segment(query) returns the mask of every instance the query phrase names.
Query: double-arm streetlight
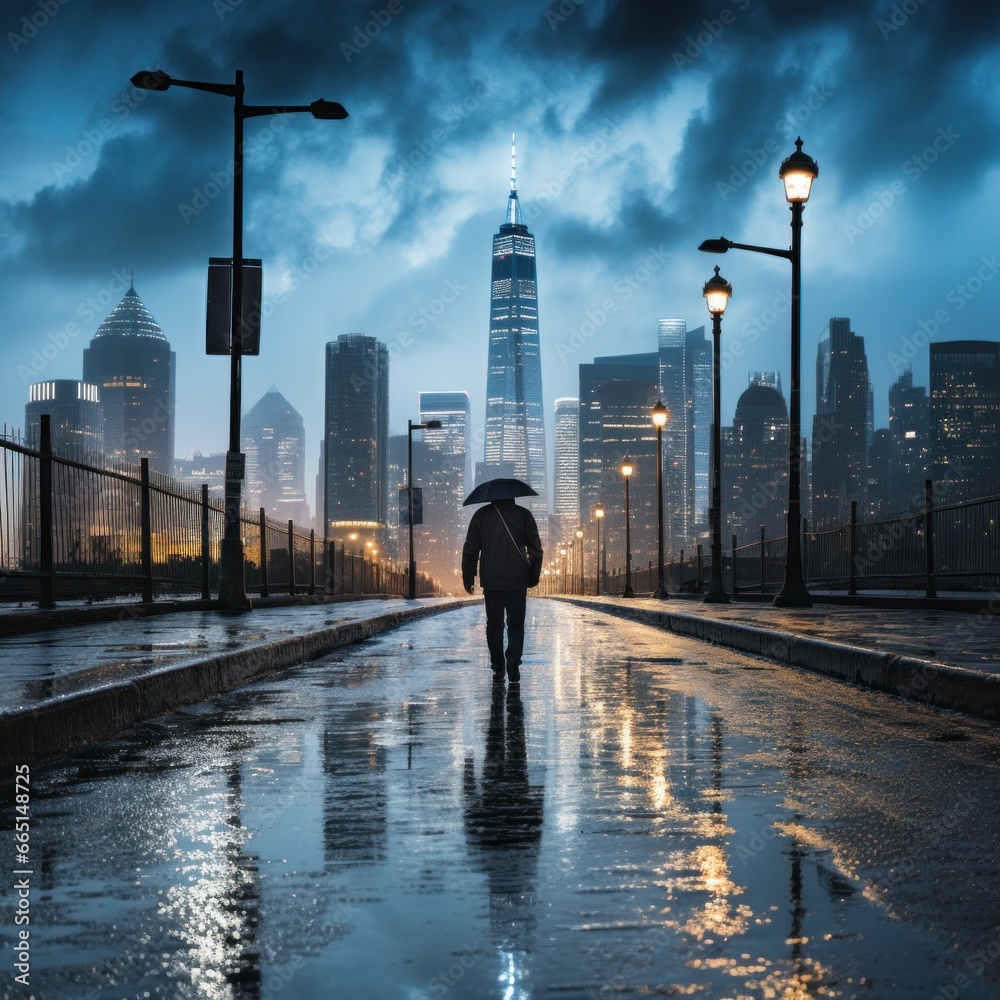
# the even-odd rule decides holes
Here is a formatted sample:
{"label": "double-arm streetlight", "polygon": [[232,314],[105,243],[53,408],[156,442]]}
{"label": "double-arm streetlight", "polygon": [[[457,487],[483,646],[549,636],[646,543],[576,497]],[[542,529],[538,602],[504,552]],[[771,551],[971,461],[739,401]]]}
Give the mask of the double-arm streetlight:
{"label": "double-arm streetlight", "polygon": [[624,591],[622,595],[625,598],[633,598],[634,594],[631,582],[631,556],[630,533],[630,507],[629,484],[630,478],[634,471],[634,467],[630,459],[626,457],[619,468],[625,482],[625,527],[626,549],[626,570]]}
{"label": "double-arm streetlight", "polygon": [[226,468],[225,503],[225,531],[220,554],[220,580],[218,602],[222,608],[237,609],[247,606],[244,572],[244,556],[240,525],[241,484],[244,472],[240,433],[241,411],[241,363],[243,339],[243,123],[246,118],[308,111],[319,120],[343,120],[349,116],[341,104],[320,99],[306,106],[256,106],[244,104],[243,70],[236,70],[234,84],[220,84],[176,79],[160,70],[138,72],[130,80],[136,88],[154,91],[165,91],[173,86],[210,92],[233,98],[235,128],[233,166],[234,203],[230,357],[230,429]]}
{"label": "double-arm streetlight", "polygon": [[412,457],[413,430],[438,429],[442,426],[442,421],[434,419],[415,424],[408,419],[408,454],[407,477],[409,552],[409,560],[408,599],[413,601],[416,597],[416,565],[414,549],[414,519]]}
{"label": "double-arm streetlight", "polygon": [[657,491],[657,530],[658,581],[653,597],[663,599],[669,597],[664,575],[664,528],[663,505],[662,450],[662,432],[668,421],[670,414],[669,408],[660,400],[652,407],[651,416],[656,432],[656,469]]}
{"label": "double-arm streetlight", "polygon": [[728,603],[729,599],[723,584],[722,575],[721,506],[721,402],[721,319],[732,293],[732,286],[719,273],[720,268],[716,265],[714,276],[705,283],[703,291],[713,324],[713,416],[711,448],[712,454],[712,507],[710,512],[711,530],[711,557],[712,563],[710,587],[704,599],[704,603]]}
{"label": "double-arm streetlight", "polygon": [[787,539],[784,584],[772,603],[779,606],[802,607],[811,606],[812,601],[806,586],[802,565],[800,480],[801,456],[800,377],[801,319],[801,234],[803,209],[810,195],[812,183],[818,175],[818,164],[802,150],[803,141],[799,137],[796,141],[796,151],[783,161],[779,170],[791,211],[792,245],[787,250],[735,243],[725,238],[705,240],[698,249],[707,252],[724,253],[733,248],[780,257],[790,261],[792,267],[791,290],[791,375],[789,417],[789,480],[786,525]]}

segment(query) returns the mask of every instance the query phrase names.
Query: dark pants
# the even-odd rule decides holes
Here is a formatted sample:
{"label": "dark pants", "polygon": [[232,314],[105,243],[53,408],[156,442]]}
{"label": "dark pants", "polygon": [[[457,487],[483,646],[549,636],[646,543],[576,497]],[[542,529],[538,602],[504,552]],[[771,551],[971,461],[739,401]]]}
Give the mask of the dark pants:
{"label": "dark pants", "polygon": [[[491,663],[495,672],[501,672],[506,662],[507,679],[517,682],[520,678],[519,668],[523,649],[526,608],[526,589],[508,591],[484,590],[484,596],[487,619],[486,631]],[[507,647],[505,657],[503,644],[504,618],[506,613]]]}

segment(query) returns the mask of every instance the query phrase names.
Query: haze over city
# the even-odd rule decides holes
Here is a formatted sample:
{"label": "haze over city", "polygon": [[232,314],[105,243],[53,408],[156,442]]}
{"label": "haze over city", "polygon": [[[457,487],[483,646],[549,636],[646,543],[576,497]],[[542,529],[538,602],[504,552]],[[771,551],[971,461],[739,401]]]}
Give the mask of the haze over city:
{"label": "haze over city", "polygon": [[302,4],[292,14],[276,3],[79,4],[50,0],[7,8],[1,114],[8,152],[0,186],[0,280],[4,304],[2,421],[20,427],[30,381],[80,377],[82,350],[132,281],[177,353],[176,454],[226,450],[227,363],[204,355],[206,258],[231,252],[231,105],[217,96],[176,89],[164,94],[135,90],[128,79],[141,69],[161,68],[177,78],[231,82],[236,67],[245,70],[248,104],[306,104],[321,97],[343,103],[351,117],[342,123],[289,115],[246,124],[246,254],[263,258],[266,309],[260,355],[244,364],[243,404],[246,410],[274,383],[304,416],[312,475],[322,430],[324,344],[349,331],[376,336],[390,348],[390,430],[397,434],[416,413],[418,390],[468,390],[475,442],[482,441],[489,305],[490,241],[507,208],[510,133],[518,134],[518,187],[525,220],[537,239],[542,380],[548,421],[555,398],[578,393],[578,366],[598,355],[655,350],[658,318],[683,317],[692,328],[709,322],[700,290],[717,262],[735,290],[724,324],[723,423],[728,422],[751,369],[788,370],[788,264],[746,254],[713,259],[696,251],[707,236],[780,247],[789,245],[788,210],[776,171],[799,133],[821,169],[803,219],[803,416],[813,414],[815,346],[832,316],[848,317],[868,349],[877,427],[885,425],[887,388],[911,361],[916,384],[927,384],[927,343],[942,339],[996,339],[997,239],[989,221],[998,211],[998,12],[968,3],[795,4],[746,0],[673,9],[634,2],[474,3]]}

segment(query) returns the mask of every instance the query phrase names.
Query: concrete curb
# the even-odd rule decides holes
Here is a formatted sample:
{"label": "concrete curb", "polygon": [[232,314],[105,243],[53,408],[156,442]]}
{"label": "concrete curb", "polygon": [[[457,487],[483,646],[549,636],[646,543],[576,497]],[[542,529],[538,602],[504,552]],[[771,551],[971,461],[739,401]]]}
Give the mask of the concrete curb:
{"label": "concrete curb", "polygon": [[322,630],[150,672],[133,679],[44,701],[26,710],[0,715],[0,766],[36,762],[58,756],[82,745],[108,738],[133,725],[188,704],[203,701],[254,680],[342,647],[356,643],[416,620],[481,602],[463,601],[401,609],[360,621],[353,621]]}
{"label": "concrete curb", "polygon": [[729,648],[848,681],[942,708],[959,711],[990,720],[1000,719],[1000,676],[982,673],[957,666],[805,636],[773,629],[720,620],[704,615],[689,615],[673,611],[662,611],[593,599],[557,597],[567,603],[661,628],[692,639]]}
{"label": "concrete curb", "polygon": [[[149,603],[134,602],[126,604],[97,604],[89,607],[71,606],[45,610],[35,609],[0,612],[0,636],[13,636],[88,624],[142,619],[183,612],[220,610],[217,600],[190,599],[160,600]],[[250,613],[255,610],[275,607],[308,606],[367,600],[404,600],[400,598],[380,594],[364,595],[304,595],[278,595],[267,598],[253,597],[246,611],[231,612],[235,614]]]}

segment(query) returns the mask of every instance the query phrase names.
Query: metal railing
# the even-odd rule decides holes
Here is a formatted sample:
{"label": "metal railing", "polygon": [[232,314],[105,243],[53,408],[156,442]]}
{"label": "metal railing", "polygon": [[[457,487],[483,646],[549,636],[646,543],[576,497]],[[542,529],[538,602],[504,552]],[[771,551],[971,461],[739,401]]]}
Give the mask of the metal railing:
{"label": "metal railing", "polygon": [[[69,457],[52,452],[49,419],[42,416],[38,449],[5,434],[0,440],[0,601],[38,602],[41,607],[54,607],[56,600],[99,599],[139,594],[146,603],[158,596],[198,596],[207,600],[217,588],[220,544],[225,528],[222,501],[210,498],[207,486],[192,488],[148,468],[148,461],[111,468],[97,464],[92,456]],[[246,508],[241,511],[247,593],[266,597],[276,593],[323,595],[363,594],[406,595],[406,572],[391,565],[373,561],[316,538],[315,532],[267,517],[262,507],[255,514]],[[423,574],[418,579],[418,595],[435,594],[435,583]]]}
{"label": "metal railing", "polygon": [[[932,483],[927,481],[923,509],[896,517],[864,521],[858,519],[857,504],[853,502],[850,522],[816,532],[804,519],[802,543],[804,574],[810,591],[843,591],[852,596],[864,591],[922,591],[926,597],[936,597],[941,592],[990,592],[1000,584],[1000,496],[934,506]],[[730,593],[776,594],[783,584],[787,537],[766,538],[762,527],[759,539],[741,544],[733,534],[729,551],[723,553],[723,582]],[[700,593],[707,591],[711,575],[710,546],[695,544],[694,556],[681,557],[663,566],[668,591]],[[616,567],[597,580],[593,573],[581,581],[579,574],[566,578],[557,571],[542,577],[538,593],[598,593],[619,596],[625,591],[625,572]],[[651,563],[631,573],[632,590],[637,594],[652,594],[657,584],[656,566]]]}

